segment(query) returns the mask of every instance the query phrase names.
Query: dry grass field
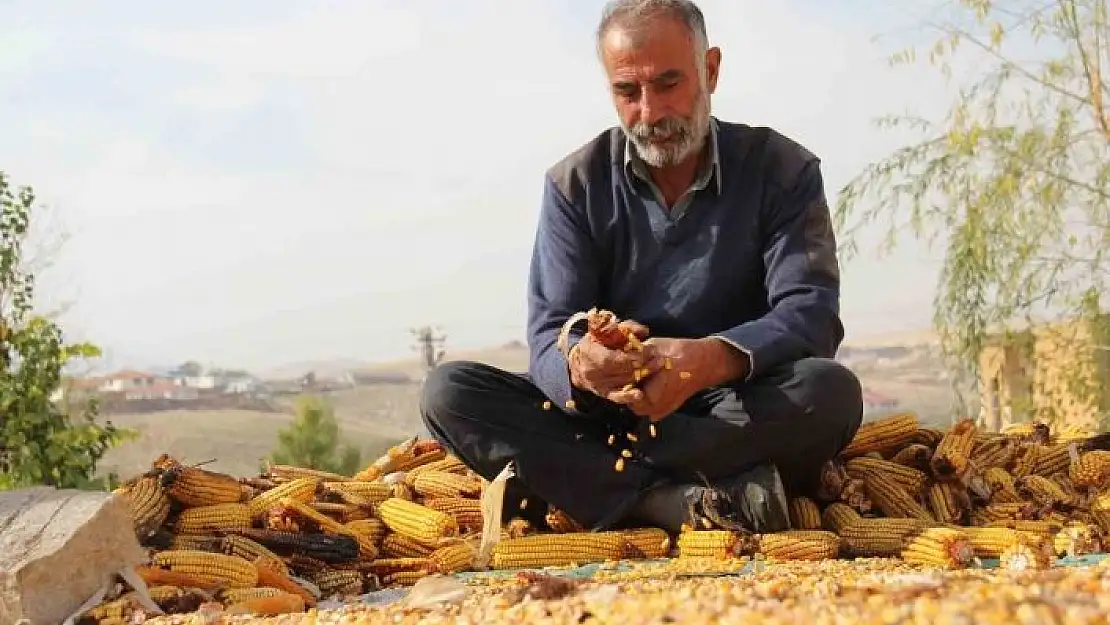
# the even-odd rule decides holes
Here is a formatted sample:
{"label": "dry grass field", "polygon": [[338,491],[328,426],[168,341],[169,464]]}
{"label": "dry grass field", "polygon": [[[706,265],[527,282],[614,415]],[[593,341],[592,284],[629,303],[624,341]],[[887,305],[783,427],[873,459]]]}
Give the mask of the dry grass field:
{"label": "dry grass field", "polygon": [[[211,466],[218,470],[242,476],[256,472],[260,461],[274,448],[278,431],[291,422],[292,414],[241,411],[174,411],[111,417],[114,423],[141,431],[141,439],[112,450],[100,467],[105,471],[115,470],[126,476],[144,470],[158,454],[165,452],[188,462],[214,461]],[[368,385],[329,393],[342,429],[353,443],[362,449],[365,457],[375,456],[390,444],[422,429],[418,412],[420,386],[414,383]],[[918,358],[904,363],[861,368],[860,375],[868,389],[900,399],[905,407],[919,411],[924,421],[945,425],[949,419],[945,413],[953,395],[937,376],[938,364]],[[527,351],[522,345],[508,345],[499,348],[450,354],[447,360],[476,360],[514,371],[526,371]],[[416,360],[367,365],[361,369],[368,373],[398,372],[418,380],[422,368]],[[903,338],[894,336],[882,341],[883,345],[897,344]],[[873,340],[865,347],[872,347],[879,342]]]}

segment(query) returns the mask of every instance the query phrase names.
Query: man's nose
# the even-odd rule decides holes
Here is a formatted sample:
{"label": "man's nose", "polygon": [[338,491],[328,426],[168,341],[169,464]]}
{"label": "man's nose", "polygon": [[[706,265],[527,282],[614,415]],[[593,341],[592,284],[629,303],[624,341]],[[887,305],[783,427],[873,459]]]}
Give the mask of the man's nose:
{"label": "man's nose", "polygon": [[641,123],[652,126],[659,122],[664,116],[662,113],[663,109],[660,105],[658,97],[651,93],[650,89],[645,89],[642,93],[640,101],[640,117]]}

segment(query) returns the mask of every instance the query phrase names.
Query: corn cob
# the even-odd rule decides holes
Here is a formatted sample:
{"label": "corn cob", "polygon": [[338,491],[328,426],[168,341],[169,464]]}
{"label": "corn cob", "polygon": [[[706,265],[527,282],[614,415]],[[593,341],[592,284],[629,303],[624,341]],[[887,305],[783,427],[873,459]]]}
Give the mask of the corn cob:
{"label": "corn cob", "polygon": [[623,542],[622,559],[650,559],[663,558],[669,555],[671,547],[671,540],[669,535],[666,531],[656,528],[639,528],[619,531]]}
{"label": "corn cob", "polygon": [[972,506],[970,498],[966,488],[959,484],[947,482],[940,482],[930,486],[926,494],[928,506],[933,516],[941,524],[964,524],[969,518]]}
{"label": "corn cob", "polygon": [[481,532],[483,521],[480,502],[474,499],[458,498],[440,498],[425,500],[423,505],[434,510],[450,515],[456,522],[462,532]]}
{"label": "corn cob", "polygon": [[288,569],[277,554],[261,544],[244,536],[234,535],[228,535],[221,539],[220,549],[225,554],[239,557],[249,562],[253,562],[260,557],[274,562],[278,570],[284,574],[288,574]]}
{"label": "corn cob", "polygon": [[1020,541],[1022,534],[1018,531],[1010,528],[1000,527],[969,527],[961,529],[967,537],[975,556],[983,558],[998,558],[1008,548]]}
{"label": "corn cob", "polygon": [[844,528],[864,519],[856,510],[847,504],[839,503],[832,503],[826,507],[821,516],[823,528],[839,534]]}
{"label": "corn cob", "polygon": [[1027,535],[1021,535],[1017,541],[1005,549],[1000,555],[1000,568],[1013,571],[1030,570],[1043,570],[1051,567],[1055,559],[1052,541],[1044,537],[1038,537]]}
{"label": "corn cob", "polygon": [[415,502],[417,498],[415,490],[403,482],[399,482],[392,485],[390,498],[400,499],[406,501]]}
{"label": "corn cob", "polygon": [[988,525],[994,522],[1012,520],[1030,520],[1035,515],[1036,509],[1032,504],[1023,502],[1019,503],[1009,503],[991,504],[975,509],[971,514],[972,525]]}
{"label": "corn cob", "polygon": [[175,550],[205,551],[212,552],[222,552],[223,538],[218,536],[178,534],[173,536],[168,549]]}
{"label": "corn cob", "polygon": [[421,557],[427,557],[435,548],[422,544],[406,537],[405,535],[396,533],[391,533],[386,535],[382,542],[381,555],[386,558]]}
{"label": "corn cob", "polygon": [[1106,536],[1110,538],[1110,490],[1096,495],[1090,500],[1089,507],[1090,513],[1093,521],[1098,524],[1101,529]]}
{"label": "corn cob", "polygon": [[1050,538],[1055,534],[1063,529],[1063,525],[1058,523],[1040,520],[1023,520],[1008,519],[994,521],[987,525],[987,527],[1004,527],[1017,530],[1023,534],[1030,534]]}
{"label": "corn cob", "polygon": [[931,447],[920,443],[913,443],[904,447],[891,457],[891,462],[916,469],[920,471],[925,471],[929,470],[929,463],[933,451]]}
{"label": "corn cob", "polygon": [[156,566],[140,566],[135,568],[137,574],[148,586],[173,586],[185,588],[194,588],[204,590],[214,590],[226,585],[221,581],[214,581],[208,578],[185,572],[163,569]]}
{"label": "corn cob", "polygon": [[1034,435],[1036,423],[1030,422],[1024,422],[1022,423],[1014,423],[1006,426],[1001,429],[1000,433],[1004,435],[1019,438],[1030,437]]}
{"label": "corn cob", "polygon": [[428,573],[436,571],[436,565],[428,558],[388,558],[386,559],[378,559],[370,562],[366,569],[366,571],[380,578],[400,572],[418,572]]}
{"label": "corn cob", "polygon": [[283,497],[278,505],[292,510],[301,516],[309,519],[320,527],[324,531],[338,535],[350,536],[358,543],[361,556],[367,558],[377,557],[377,548],[373,541],[349,531],[343,524],[319,512],[307,505],[288,497]]}
{"label": "corn cob", "polygon": [[1053,536],[1053,544],[1056,555],[1074,557],[1086,555],[1099,552],[1102,548],[1099,528],[1083,523],[1070,523]]}
{"label": "corn cob", "polygon": [[438,449],[424,453],[418,453],[411,459],[400,462],[394,467],[394,472],[401,473],[406,473],[423,466],[445,459],[447,455],[446,450]]}
{"label": "corn cob", "polygon": [[131,513],[136,534],[142,543],[154,534],[165,521],[170,511],[170,499],[166,491],[161,485],[158,478],[152,477],[141,477],[127,489],[125,494]]}
{"label": "corn cob", "polygon": [[492,565],[494,569],[515,568],[524,568],[592,563],[620,559],[625,542],[619,532],[574,533],[570,534],[540,534],[498,542],[493,550]]}
{"label": "corn cob", "polygon": [[362,542],[349,535],[313,534],[299,534],[252,529],[243,529],[234,532],[261,544],[279,554],[304,555],[328,563],[334,563],[352,561],[359,557]]}
{"label": "corn cob", "polygon": [[304,598],[296,594],[282,592],[273,596],[252,598],[229,605],[223,614],[230,616],[239,615],[250,615],[260,617],[273,617],[288,614],[305,612],[306,604]]}
{"label": "corn cob", "polygon": [[964,568],[970,563],[973,553],[966,534],[959,530],[945,527],[930,527],[910,537],[901,554],[902,559],[909,563],[944,568]]}
{"label": "corn cob", "polygon": [[248,505],[240,503],[223,503],[185,509],[179,515],[174,525],[174,532],[178,534],[211,534],[229,530],[234,530],[251,527],[251,517]]}
{"label": "corn cob", "polygon": [[791,522],[791,526],[795,529],[804,530],[816,530],[821,529],[822,525],[821,512],[817,504],[811,499],[807,497],[794,497],[789,502],[789,514]]}
{"label": "corn cob", "polygon": [[308,607],[315,606],[316,602],[316,597],[290,578],[287,573],[283,573],[275,568],[272,563],[259,559],[254,562],[257,578],[257,586],[275,588],[300,597]]}
{"label": "corn cob", "polygon": [[318,587],[323,598],[330,598],[336,596],[345,597],[363,594],[363,575],[357,571],[331,570],[326,569],[310,576],[310,580]]}
{"label": "corn cob", "polygon": [[1036,458],[1031,471],[1033,474],[1045,476],[1067,471],[1071,460],[1069,445],[1063,444],[1050,445],[1042,446],[1039,453]]}
{"label": "corn cob", "polygon": [[481,481],[454,473],[435,471],[425,471],[415,478],[413,488],[418,494],[428,498],[463,497],[478,497],[481,492]]}
{"label": "corn cob", "polygon": [[1094,450],[1080,453],[1075,460],[1071,461],[1067,471],[1072,482],[1078,487],[1097,487],[1105,485],[1110,479],[1110,451],[1102,450]]}
{"label": "corn cob", "polygon": [[1010,471],[1011,475],[1016,479],[1027,475],[1032,474],[1037,465],[1039,456],[1042,452],[1042,446],[1034,443],[1026,443],[1016,452]]}
{"label": "corn cob", "polygon": [[317,501],[306,504],[311,508],[317,512],[327,516],[341,523],[370,518],[370,511],[366,508],[346,503],[324,502]]}
{"label": "corn cob", "polygon": [[976,427],[974,421],[970,419],[963,419],[955,424],[944,436],[936,448],[930,461],[930,465],[935,477],[942,480],[951,480],[961,478],[969,467],[972,448],[975,441]]}
{"label": "corn cob", "polygon": [[384,523],[379,519],[371,518],[348,522],[344,525],[347,530],[361,535],[369,539],[376,545],[381,543],[386,533],[387,529]]}
{"label": "corn cob", "polygon": [[909,443],[923,445],[930,449],[930,455],[942,439],[944,435],[944,431],[934,428],[918,428],[910,439]]}
{"label": "corn cob", "polygon": [[680,533],[677,542],[680,558],[732,558],[739,557],[744,546],[740,536],[733,532],[725,530],[688,530]]}
{"label": "corn cob", "polygon": [[317,479],[309,477],[302,477],[288,481],[260,494],[248,502],[252,518],[260,518],[271,508],[278,505],[284,497],[303,503],[308,503],[312,501],[316,494],[319,483]]}
{"label": "corn cob", "polygon": [[153,601],[160,604],[168,600],[177,598],[185,594],[185,590],[179,587],[173,586],[152,586],[147,589],[148,594]]}
{"label": "corn cob", "polygon": [[1029,499],[1042,506],[1069,505],[1075,502],[1073,498],[1064,490],[1050,479],[1035,474],[1031,474],[1018,479],[1016,485],[1019,492],[1025,495]]}
{"label": "corn cob", "polygon": [[380,518],[391,531],[404,535],[419,543],[435,547],[441,538],[458,536],[458,523],[449,515],[415,503],[391,497],[378,506]]}
{"label": "corn cob", "polygon": [[908,538],[923,531],[928,527],[928,523],[918,519],[906,518],[898,519],[876,518],[862,518],[857,521],[841,527],[837,533],[841,536],[842,548],[845,553],[857,557],[898,557],[907,544]]}
{"label": "corn cob", "polygon": [[465,474],[467,470],[466,466],[456,456],[450,455],[442,459],[418,466],[407,471],[403,479],[404,483],[411,487],[415,486],[415,479],[422,473],[428,471],[436,471],[460,474]]}
{"label": "corn cob", "polygon": [[470,569],[477,554],[475,549],[470,545],[464,542],[454,544],[441,547],[430,553],[427,557],[435,567],[436,571],[443,574],[452,574]]}
{"label": "corn cob", "polygon": [[778,560],[816,560],[835,559],[839,553],[840,539],[835,533],[819,530],[791,530],[782,532],[761,535],[757,536],[759,552],[768,558]]}
{"label": "corn cob", "polygon": [[268,478],[281,483],[303,478],[308,478],[320,482],[334,481],[335,482],[350,481],[352,478],[325,471],[278,464],[268,464],[266,472]]}
{"label": "corn cob", "polygon": [[877,472],[883,474],[900,486],[904,491],[912,496],[916,496],[922,492],[927,482],[927,475],[913,468],[889,461],[867,457],[858,457],[847,461],[846,468],[850,476],[865,480],[869,472]]}
{"label": "corn cob", "polygon": [[886,516],[894,518],[915,518],[928,521],[934,521],[931,515],[900,486],[884,473],[870,472],[865,476],[868,497]]}
{"label": "corn cob", "polygon": [[333,493],[340,496],[355,496],[362,500],[366,501],[374,507],[392,496],[393,489],[392,485],[381,482],[357,481],[347,481],[345,482],[324,482],[322,487],[325,492]]}
{"label": "corn cob", "polygon": [[510,520],[505,531],[509,537],[516,538],[536,534],[536,529],[528,520],[518,517]]}
{"label": "corn cob", "polygon": [[563,511],[550,505],[548,511],[545,517],[545,522],[551,530],[556,533],[571,533],[584,531],[583,527]]}
{"label": "corn cob", "polygon": [[353,479],[361,481],[372,481],[387,474],[395,471],[395,467],[416,457],[414,449],[418,438],[413,437],[389,448],[386,453],[379,457],[366,468],[355,475]]}
{"label": "corn cob", "polygon": [[152,557],[153,564],[173,572],[185,573],[205,581],[223,584],[230,588],[250,588],[257,585],[258,575],[252,563],[236,556],[199,551],[176,550],[159,552]]}
{"label": "corn cob", "polygon": [[129,618],[137,606],[135,602],[129,599],[123,598],[105,602],[90,609],[83,615],[99,622],[116,619],[120,620]]}
{"label": "corn cob", "polygon": [[162,485],[166,488],[170,497],[186,506],[196,507],[239,502],[244,498],[244,490],[239,481],[226,475],[194,467],[186,466],[164,454],[155,461],[153,474],[158,476]]}
{"label": "corn cob", "polygon": [[849,478],[845,485],[844,489],[840,495],[840,499],[861,514],[869,514],[873,511],[874,505],[868,493],[866,484],[864,480],[855,478]]}
{"label": "corn cob", "polygon": [[257,599],[273,597],[284,593],[281,590],[269,587],[254,587],[252,588],[243,588],[227,589],[217,594],[217,598],[226,605]]}
{"label": "corn cob", "polygon": [[861,456],[873,451],[882,452],[900,448],[911,441],[917,432],[919,426],[917,416],[909,413],[889,416],[873,421],[862,424],[851,441],[842,452],[843,457],[850,458]]}
{"label": "corn cob", "polygon": [[971,455],[971,462],[981,471],[994,467],[1004,468],[1011,465],[1018,450],[1018,444],[1016,440],[1008,437],[994,437],[975,445]]}
{"label": "corn cob", "polygon": [[996,467],[992,467],[984,471],[982,475],[991,492],[990,503],[1020,503],[1022,500],[1021,496],[1017,490],[1015,482],[1012,476],[1004,469]]}
{"label": "corn cob", "polygon": [[397,587],[412,586],[430,574],[428,571],[419,570],[415,571],[401,571],[387,575],[382,577],[382,585],[387,588]]}

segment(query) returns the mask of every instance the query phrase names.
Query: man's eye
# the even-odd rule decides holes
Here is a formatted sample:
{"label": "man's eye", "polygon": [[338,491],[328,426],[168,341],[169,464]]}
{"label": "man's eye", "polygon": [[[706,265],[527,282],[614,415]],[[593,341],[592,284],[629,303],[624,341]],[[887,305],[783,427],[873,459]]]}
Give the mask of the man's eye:
{"label": "man's eye", "polygon": [[635,97],[638,90],[635,86],[627,85],[623,85],[615,87],[615,93],[620,96],[626,98],[630,98]]}

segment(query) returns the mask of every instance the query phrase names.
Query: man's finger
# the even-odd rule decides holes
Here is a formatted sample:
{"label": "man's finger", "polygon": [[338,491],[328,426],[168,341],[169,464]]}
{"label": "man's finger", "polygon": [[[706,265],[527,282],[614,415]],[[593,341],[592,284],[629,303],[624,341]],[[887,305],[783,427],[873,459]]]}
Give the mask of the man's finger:
{"label": "man's finger", "polygon": [[644,398],[643,391],[637,388],[613,390],[606,395],[607,399],[615,403],[630,406],[636,404],[642,403]]}
{"label": "man's finger", "polygon": [[650,332],[646,326],[636,321],[627,319],[622,321],[617,326],[623,330],[631,332],[635,336],[642,341],[648,338]]}

